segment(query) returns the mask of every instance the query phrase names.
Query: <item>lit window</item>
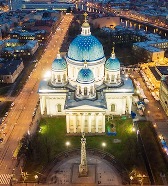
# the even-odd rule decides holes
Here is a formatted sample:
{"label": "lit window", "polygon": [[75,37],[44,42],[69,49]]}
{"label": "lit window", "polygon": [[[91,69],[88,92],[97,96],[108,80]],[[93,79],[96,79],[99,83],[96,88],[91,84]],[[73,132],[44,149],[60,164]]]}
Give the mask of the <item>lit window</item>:
{"label": "lit window", "polygon": [[58,104],[57,107],[57,111],[60,112],[61,112],[61,104]]}
{"label": "lit window", "polygon": [[115,104],[111,104],[111,112],[115,112]]}

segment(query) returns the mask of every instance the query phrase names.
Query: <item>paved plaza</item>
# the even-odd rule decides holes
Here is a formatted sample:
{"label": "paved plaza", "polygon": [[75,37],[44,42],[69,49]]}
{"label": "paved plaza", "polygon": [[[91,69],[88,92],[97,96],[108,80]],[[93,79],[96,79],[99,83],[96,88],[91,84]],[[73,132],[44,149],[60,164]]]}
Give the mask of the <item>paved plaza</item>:
{"label": "paved plaza", "polygon": [[79,177],[78,175],[79,173],[80,155],[76,155],[67,159],[67,158],[55,165],[52,170],[49,174],[47,178],[47,184],[62,185],[109,185],[113,186],[122,185],[122,180],[120,176],[116,170],[114,166],[110,165],[109,162],[95,155],[89,155],[87,156],[87,160],[89,172],[87,177]]}

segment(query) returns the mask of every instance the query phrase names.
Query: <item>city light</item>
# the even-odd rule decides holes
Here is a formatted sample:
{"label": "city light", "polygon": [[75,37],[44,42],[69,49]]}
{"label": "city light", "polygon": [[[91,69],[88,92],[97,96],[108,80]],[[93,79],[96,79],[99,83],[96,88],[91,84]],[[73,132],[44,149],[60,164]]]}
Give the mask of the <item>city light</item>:
{"label": "city light", "polygon": [[70,145],[70,142],[68,140],[65,144],[67,148],[68,149]]}
{"label": "city light", "polygon": [[104,152],[104,148],[106,147],[106,143],[104,142],[102,142],[102,147]]}
{"label": "city light", "polygon": [[136,130],[134,126],[133,125],[132,131],[135,132]]}
{"label": "city light", "polygon": [[44,75],[44,78],[47,79],[51,77],[51,71],[47,71]]}

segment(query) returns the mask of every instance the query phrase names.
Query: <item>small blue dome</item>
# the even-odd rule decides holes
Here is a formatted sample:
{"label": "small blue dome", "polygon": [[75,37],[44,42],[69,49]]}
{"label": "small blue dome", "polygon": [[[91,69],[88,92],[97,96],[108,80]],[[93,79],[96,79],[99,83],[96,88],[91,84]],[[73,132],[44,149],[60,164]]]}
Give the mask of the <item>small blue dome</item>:
{"label": "small blue dome", "polygon": [[91,70],[88,68],[83,68],[78,72],[77,81],[77,82],[82,83],[90,83],[94,82],[94,76],[92,70]]}
{"label": "small blue dome", "polygon": [[60,70],[58,71],[62,70],[65,70],[67,67],[66,61],[62,58],[60,57],[58,57],[53,61],[52,66],[52,70],[55,71]]}
{"label": "small blue dome", "polygon": [[105,64],[105,68],[110,71],[116,71],[120,70],[120,64],[119,60],[115,57],[115,58],[110,57],[106,62]]}
{"label": "small blue dome", "polygon": [[104,51],[102,45],[94,36],[90,35],[85,36],[83,35],[78,35],[72,42],[69,47],[68,54],[67,58],[77,61],[85,61],[90,62],[98,60],[103,58],[104,56]]}

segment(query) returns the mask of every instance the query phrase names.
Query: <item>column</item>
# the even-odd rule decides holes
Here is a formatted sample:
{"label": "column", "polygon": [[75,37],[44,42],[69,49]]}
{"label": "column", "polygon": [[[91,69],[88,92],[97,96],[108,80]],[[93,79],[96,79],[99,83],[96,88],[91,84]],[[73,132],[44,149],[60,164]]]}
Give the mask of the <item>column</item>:
{"label": "column", "polygon": [[98,120],[99,114],[96,114],[96,132],[98,132]]}
{"label": "column", "polygon": [[88,127],[88,131],[90,134],[91,130],[91,126],[92,118],[92,114],[89,115]]}
{"label": "column", "polygon": [[127,96],[127,101],[126,99],[128,109],[128,113],[131,114],[132,101],[132,97],[131,96]]}
{"label": "column", "polygon": [[46,99],[47,111],[47,115],[51,115],[50,110],[50,98],[48,96]]}
{"label": "column", "polygon": [[147,25],[145,28],[146,33],[148,30],[147,29]]}
{"label": "column", "polygon": [[138,26],[138,27],[140,31],[141,26],[140,23]]}
{"label": "column", "polygon": [[61,83],[63,82],[63,75],[60,75]]}
{"label": "column", "polygon": [[40,99],[40,102],[41,114],[44,114],[45,110],[45,97],[43,95]]}
{"label": "column", "polygon": [[85,117],[84,119],[84,113],[82,113],[81,116],[81,133],[84,132],[84,121]]}
{"label": "column", "polygon": [[69,118],[70,120],[69,116],[70,118],[69,114],[66,114],[66,125],[67,133],[69,133]]}
{"label": "column", "polygon": [[106,132],[105,131],[105,115],[106,114],[102,113],[102,133]]}
{"label": "column", "polygon": [[123,104],[122,108],[122,112],[119,113],[121,114],[125,114],[127,109],[126,97],[124,96],[122,99],[122,106]]}
{"label": "column", "polygon": [[76,132],[76,114],[74,112],[73,117],[73,124],[74,130],[73,128],[75,134]]}

